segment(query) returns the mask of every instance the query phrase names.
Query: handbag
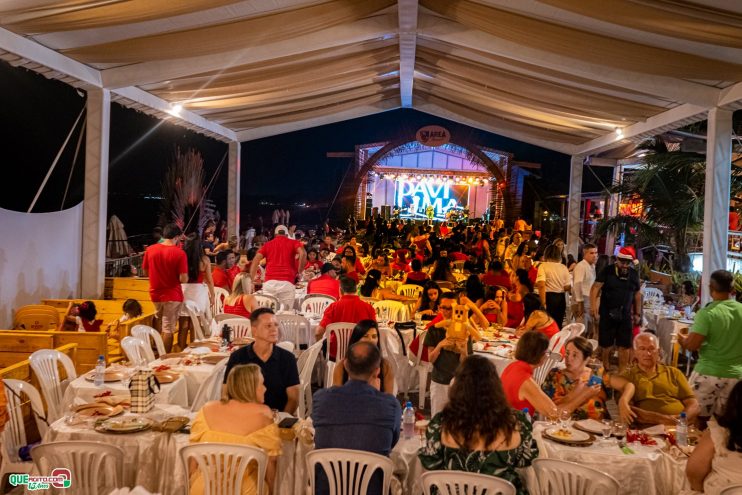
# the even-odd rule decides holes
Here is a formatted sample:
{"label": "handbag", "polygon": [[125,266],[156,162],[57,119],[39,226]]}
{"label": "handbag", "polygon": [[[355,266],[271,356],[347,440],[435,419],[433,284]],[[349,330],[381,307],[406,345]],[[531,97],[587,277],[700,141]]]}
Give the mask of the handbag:
{"label": "handbag", "polygon": [[131,400],[130,412],[135,413],[145,413],[151,410],[154,406],[155,398],[155,394],[159,393],[160,389],[160,385],[157,379],[151,369],[138,369],[134,374],[129,385]]}

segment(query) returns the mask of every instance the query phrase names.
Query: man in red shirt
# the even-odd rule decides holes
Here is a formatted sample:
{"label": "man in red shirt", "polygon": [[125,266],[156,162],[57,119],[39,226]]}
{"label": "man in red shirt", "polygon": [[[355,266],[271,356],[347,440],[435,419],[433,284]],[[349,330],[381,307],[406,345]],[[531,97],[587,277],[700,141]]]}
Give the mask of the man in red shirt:
{"label": "man in red shirt", "polygon": [[347,277],[352,279],[357,285],[359,282],[359,275],[355,268],[356,262],[356,258],[353,256],[349,256],[345,255],[341,261],[342,265],[343,275]]}
{"label": "man in red shirt", "polygon": [[495,260],[489,263],[488,269],[487,273],[482,276],[482,283],[486,286],[499,286],[509,290],[511,289],[511,284],[509,275],[505,271],[501,261]]}
{"label": "man in red shirt", "polygon": [[316,336],[318,340],[324,335],[326,327],[332,323],[344,322],[357,323],[361,320],[367,319],[376,320],[376,314],[374,308],[368,303],[360,299],[356,294],[357,285],[355,281],[347,277],[340,277],[340,284],[341,298],[327,307],[320,323],[316,330]]}
{"label": "man in red shirt", "polygon": [[188,267],[186,254],[177,244],[177,240],[182,234],[181,228],[174,224],[168,224],[163,229],[163,242],[147,247],[143,258],[142,267],[145,274],[149,276],[150,297],[155,306],[157,313],[157,323],[161,328],[161,332],[166,351],[170,352],[172,348],[173,336],[183,300],[183,294],[180,283],[188,283]]}
{"label": "man in red shirt", "polygon": [[340,298],[340,283],[337,279],[337,273],[332,263],[325,263],[321,268],[321,276],[310,281],[307,286],[307,294],[319,294],[328,295],[335,298],[336,300]]}
{"label": "man in red shirt", "polygon": [[232,275],[232,268],[234,267],[235,257],[231,251],[220,251],[216,257],[216,264],[212,271],[212,276],[214,287],[219,287],[231,292],[234,275]]}
{"label": "man in red shirt", "polygon": [[287,238],[288,228],[283,225],[278,225],[275,229],[275,237],[261,247],[252,262],[250,268],[250,274],[253,281],[257,272],[257,267],[265,257],[266,263],[265,280],[262,287],[263,292],[275,296],[285,308],[292,308],[295,300],[295,284],[298,275],[306,264],[306,253],[303,242]]}

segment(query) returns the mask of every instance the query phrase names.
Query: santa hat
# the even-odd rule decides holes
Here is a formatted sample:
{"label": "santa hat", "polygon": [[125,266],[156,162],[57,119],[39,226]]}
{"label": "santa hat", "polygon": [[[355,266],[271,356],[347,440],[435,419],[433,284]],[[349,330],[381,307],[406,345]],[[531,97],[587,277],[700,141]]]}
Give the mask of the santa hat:
{"label": "santa hat", "polygon": [[633,247],[622,247],[619,251],[617,258],[620,259],[632,261],[636,259],[636,255],[635,251]]}

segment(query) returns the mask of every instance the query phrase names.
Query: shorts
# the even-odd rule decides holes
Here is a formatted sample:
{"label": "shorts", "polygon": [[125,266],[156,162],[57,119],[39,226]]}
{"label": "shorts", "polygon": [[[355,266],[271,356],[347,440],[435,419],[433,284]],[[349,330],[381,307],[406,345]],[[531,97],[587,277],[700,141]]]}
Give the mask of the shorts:
{"label": "shorts", "polygon": [[725,378],[699,374],[694,371],[691,375],[689,383],[695,395],[700,407],[699,417],[711,417],[712,413],[721,414],[733,387],[739,381],[735,378]]}
{"label": "shorts", "polygon": [[612,320],[608,315],[600,315],[598,337],[599,346],[603,348],[609,348],[615,346],[622,348],[632,348],[632,322],[630,317],[619,321]]}
{"label": "shorts", "polygon": [[158,319],[161,319],[161,329],[162,333],[166,333],[173,334],[175,331],[182,304],[180,301],[167,301],[165,302],[154,302],[156,310],[156,315]]}

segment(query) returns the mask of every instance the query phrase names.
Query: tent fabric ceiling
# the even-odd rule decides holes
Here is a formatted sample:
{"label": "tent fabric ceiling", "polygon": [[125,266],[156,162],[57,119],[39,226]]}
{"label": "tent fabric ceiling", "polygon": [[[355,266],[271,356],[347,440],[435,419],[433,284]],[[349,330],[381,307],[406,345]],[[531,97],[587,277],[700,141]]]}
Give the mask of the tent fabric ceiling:
{"label": "tent fabric ceiling", "polygon": [[[370,113],[400,106],[407,73],[412,74],[412,106],[498,132],[561,151],[611,135],[615,129],[649,121],[673,109],[685,120],[704,118],[701,111],[679,114],[684,104],[713,106],[724,90],[742,80],[742,6],[716,0],[616,0],[609,2],[576,0],[408,0],[266,0],[18,0],[0,7],[0,27],[99,71],[103,82],[113,81],[109,88],[130,87],[184,108],[242,136],[268,127],[273,134],[310,126],[337,116]],[[414,39],[413,52],[399,48],[410,39]],[[399,69],[414,63],[413,72]]]}

